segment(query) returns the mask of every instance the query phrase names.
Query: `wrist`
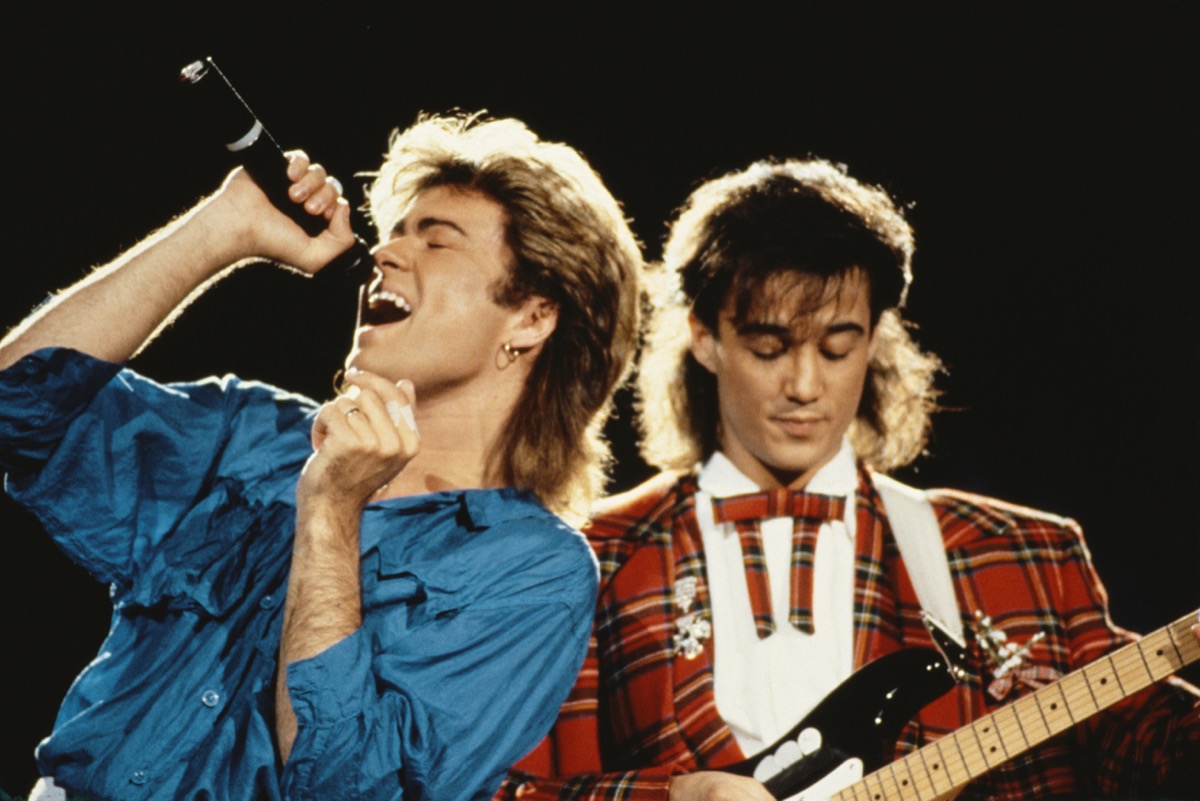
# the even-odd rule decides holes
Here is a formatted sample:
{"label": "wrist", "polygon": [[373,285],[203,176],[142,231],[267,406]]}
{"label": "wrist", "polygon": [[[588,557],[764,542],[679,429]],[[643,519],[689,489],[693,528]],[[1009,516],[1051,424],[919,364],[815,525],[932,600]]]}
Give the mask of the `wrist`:
{"label": "wrist", "polygon": [[358,523],[365,501],[340,493],[328,491],[315,491],[313,492],[299,492],[297,496],[297,534],[312,539],[330,541],[357,540]]}
{"label": "wrist", "polygon": [[195,209],[194,223],[196,231],[200,239],[199,246],[206,257],[209,268],[214,275],[231,266],[262,256],[255,238],[255,228],[251,215],[247,213],[246,205],[232,195],[227,184],[215,194],[204,199]]}

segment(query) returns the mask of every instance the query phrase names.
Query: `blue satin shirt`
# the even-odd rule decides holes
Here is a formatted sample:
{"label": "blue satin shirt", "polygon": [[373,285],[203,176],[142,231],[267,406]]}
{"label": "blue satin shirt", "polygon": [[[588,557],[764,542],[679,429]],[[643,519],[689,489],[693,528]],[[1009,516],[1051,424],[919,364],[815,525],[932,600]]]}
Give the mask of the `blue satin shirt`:
{"label": "blue satin shirt", "polygon": [[295,482],[312,449],[308,438],[314,401],[233,377],[162,386],[126,369],[61,348],[34,353],[0,374],[0,460],[7,492],[36,515],[62,550],[112,589],[113,615],[109,637],[66,695],[52,733],[37,749],[39,768],[69,790],[99,799],[222,799],[486,799],[498,786],[507,767],[526,753],[549,728],[581,665],[590,627],[598,575],[586,541],[525,493],[510,489],[453,491],[368,504],[361,521],[363,624],[358,631],[313,658],[287,665],[287,681],[300,728],[287,766],[280,765],[274,742],[274,678],[295,519]]}

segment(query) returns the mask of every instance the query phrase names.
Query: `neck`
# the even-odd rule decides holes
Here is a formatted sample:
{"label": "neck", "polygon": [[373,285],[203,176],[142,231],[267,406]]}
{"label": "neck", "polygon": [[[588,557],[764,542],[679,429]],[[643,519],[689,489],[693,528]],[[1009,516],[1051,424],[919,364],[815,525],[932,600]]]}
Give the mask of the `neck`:
{"label": "neck", "polygon": [[785,469],[762,461],[736,442],[721,442],[720,450],[729,461],[747,478],[764,490],[783,488],[791,490],[804,490],[816,475],[837,457],[841,449],[840,440],[837,448],[802,468],[794,469]]}
{"label": "neck", "polygon": [[419,451],[373,500],[458,489],[491,488],[506,485],[496,451],[524,385],[523,381],[504,380],[487,388],[461,387],[422,393],[419,387],[414,413],[420,440]]}

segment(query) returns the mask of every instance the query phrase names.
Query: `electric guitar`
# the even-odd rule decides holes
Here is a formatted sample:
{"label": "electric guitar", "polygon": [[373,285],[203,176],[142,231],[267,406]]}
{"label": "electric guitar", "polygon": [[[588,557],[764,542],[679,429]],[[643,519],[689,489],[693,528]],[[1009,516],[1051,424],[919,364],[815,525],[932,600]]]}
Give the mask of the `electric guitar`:
{"label": "electric guitar", "polygon": [[758,778],[776,798],[792,801],[950,801],[969,782],[1004,762],[1200,659],[1200,645],[1189,631],[1199,613],[1194,612],[1119,649],[889,764],[892,747],[904,725],[918,710],[953,687],[952,667],[938,650],[912,649],[892,653],[865,666],[836,688],[787,735],[763,752],[723,770]]}

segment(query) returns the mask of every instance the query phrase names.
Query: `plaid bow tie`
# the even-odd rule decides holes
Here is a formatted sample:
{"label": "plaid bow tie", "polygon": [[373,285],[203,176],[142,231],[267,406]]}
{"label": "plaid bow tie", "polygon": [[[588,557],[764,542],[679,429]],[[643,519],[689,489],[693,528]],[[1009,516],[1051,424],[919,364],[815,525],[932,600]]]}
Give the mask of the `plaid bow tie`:
{"label": "plaid bow tie", "polygon": [[772,607],[760,525],[760,521],[771,518],[789,516],[793,518],[793,544],[791,560],[789,622],[800,631],[811,634],[814,630],[812,616],[812,572],[817,532],[825,521],[844,519],[845,498],[778,488],[756,493],[713,499],[714,518],[718,522],[733,522],[738,533],[743,555],[748,590],[757,633],[760,639],[770,636],[776,629]]}

